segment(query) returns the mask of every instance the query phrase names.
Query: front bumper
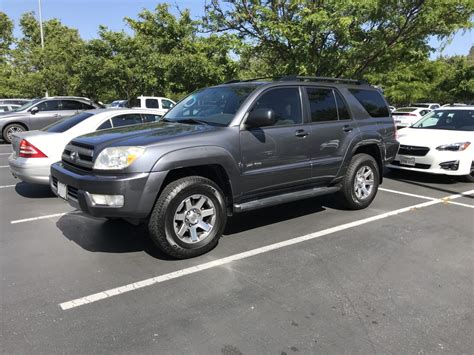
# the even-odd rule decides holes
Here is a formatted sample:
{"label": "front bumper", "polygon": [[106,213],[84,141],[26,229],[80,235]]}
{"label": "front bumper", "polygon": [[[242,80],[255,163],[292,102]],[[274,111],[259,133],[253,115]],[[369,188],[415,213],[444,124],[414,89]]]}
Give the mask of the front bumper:
{"label": "front bumper", "polygon": [[20,180],[28,183],[37,184],[48,185],[49,181],[50,171],[50,165],[55,162],[50,159],[46,158],[25,158],[17,157],[13,152],[8,159],[10,170],[13,176],[20,179]]}
{"label": "front bumper", "polygon": [[[79,209],[85,213],[97,217],[108,217],[130,219],[144,219],[150,214],[161,186],[166,176],[166,172],[137,173],[125,174],[103,175],[96,175],[92,172],[88,174],[76,173],[65,168],[61,162],[51,165],[51,189],[58,196],[57,186],[59,182],[67,185],[67,202],[72,206]],[[117,195],[124,195],[124,203],[123,207],[113,207],[96,205],[92,201],[90,194]]]}
{"label": "front bumper", "polygon": [[[432,149],[424,156],[414,156],[397,154],[394,161],[388,167],[390,168],[408,170],[436,174],[457,176],[468,175],[471,173],[472,166],[474,159],[473,153],[471,150],[462,152],[438,151],[436,149]],[[443,169],[440,164],[444,165],[448,162],[458,162],[458,168],[455,170]],[[400,162],[403,158],[413,159],[416,165],[414,166],[401,165]]]}

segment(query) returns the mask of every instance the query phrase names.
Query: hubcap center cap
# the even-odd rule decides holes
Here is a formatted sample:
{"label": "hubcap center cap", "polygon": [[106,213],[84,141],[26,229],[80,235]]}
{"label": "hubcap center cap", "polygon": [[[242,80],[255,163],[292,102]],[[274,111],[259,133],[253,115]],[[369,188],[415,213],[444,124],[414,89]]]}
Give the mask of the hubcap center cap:
{"label": "hubcap center cap", "polygon": [[198,223],[200,219],[200,214],[199,212],[195,210],[191,210],[186,213],[186,218],[189,222],[189,223],[193,224],[193,225]]}

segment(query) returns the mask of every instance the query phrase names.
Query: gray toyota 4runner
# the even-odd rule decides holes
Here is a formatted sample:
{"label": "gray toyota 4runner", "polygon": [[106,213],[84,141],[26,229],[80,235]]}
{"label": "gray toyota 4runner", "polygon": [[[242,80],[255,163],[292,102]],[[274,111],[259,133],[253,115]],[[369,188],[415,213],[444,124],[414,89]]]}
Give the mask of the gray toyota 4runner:
{"label": "gray toyota 4runner", "polygon": [[61,161],[51,166],[51,185],[53,192],[89,215],[111,219],[121,218],[134,223],[147,222],[151,239],[165,252],[177,258],[189,258],[206,252],[215,247],[224,229],[227,217],[236,213],[330,193],[337,193],[341,202],[349,209],[363,209],[371,203],[382,180],[382,167],[394,159],[398,149],[395,127],[386,102],[380,91],[364,82],[352,80],[304,77],[286,77],[276,81],[235,81],[197,91],[179,102],[160,122],[101,131],[76,138],[67,145]]}

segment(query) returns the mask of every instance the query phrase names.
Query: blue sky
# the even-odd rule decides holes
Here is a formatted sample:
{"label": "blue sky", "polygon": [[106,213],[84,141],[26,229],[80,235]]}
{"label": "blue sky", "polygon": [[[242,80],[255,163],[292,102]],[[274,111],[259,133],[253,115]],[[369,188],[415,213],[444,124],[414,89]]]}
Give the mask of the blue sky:
{"label": "blue sky", "polygon": [[[154,9],[159,1],[155,0],[42,0],[43,19],[58,18],[66,25],[78,29],[82,37],[86,39],[97,37],[98,26],[102,24],[113,30],[122,30],[125,26],[123,18],[127,16],[134,18],[143,8]],[[22,13],[38,10],[38,0],[0,0],[0,11],[4,12],[17,23]],[[464,55],[468,53],[470,48],[474,43],[474,31],[456,33],[452,40],[442,51],[442,55]],[[173,6],[177,5],[182,9],[189,8],[193,17],[203,16],[205,0],[171,0],[167,2]],[[430,40],[430,45],[436,48],[441,47],[435,37]],[[433,58],[439,56],[440,50],[432,54]],[[14,34],[19,35],[17,26]]]}

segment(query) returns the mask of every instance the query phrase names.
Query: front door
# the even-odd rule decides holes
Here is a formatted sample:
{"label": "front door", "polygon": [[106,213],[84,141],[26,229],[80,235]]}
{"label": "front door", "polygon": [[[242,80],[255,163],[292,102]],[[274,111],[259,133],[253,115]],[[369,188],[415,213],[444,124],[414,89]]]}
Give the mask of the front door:
{"label": "front door", "polygon": [[41,102],[35,106],[39,110],[34,114],[30,114],[30,129],[35,130],[43,128],[55,122],[61,118],[60,111],[60,100],[48,100]]}
{"label": "front door", "polygon": [[267,90],[258,98],[250,111],[257,109],[272,109],[275,113],[276,120],[274,125],[270,126],[250,129],[242,128],[240,134],[241,160],[241,171],[245,193],[243,197],[250,195],[258,195],[273,192],[287,187],[304,184],[310,180],[311,170],[309,159],[309,127],[303,123],[302,104],[299,87],[286,87]]}

